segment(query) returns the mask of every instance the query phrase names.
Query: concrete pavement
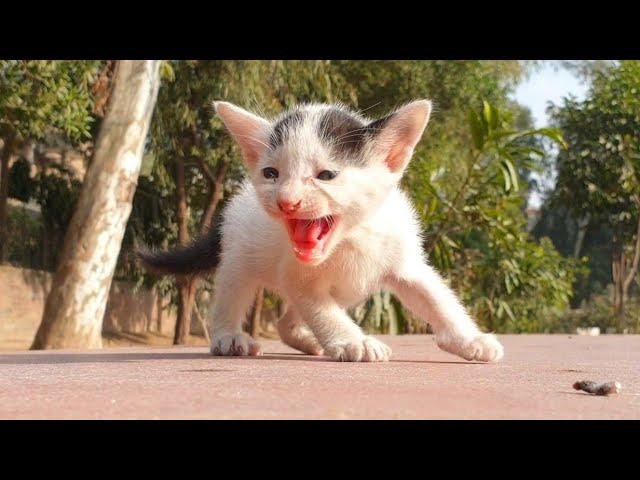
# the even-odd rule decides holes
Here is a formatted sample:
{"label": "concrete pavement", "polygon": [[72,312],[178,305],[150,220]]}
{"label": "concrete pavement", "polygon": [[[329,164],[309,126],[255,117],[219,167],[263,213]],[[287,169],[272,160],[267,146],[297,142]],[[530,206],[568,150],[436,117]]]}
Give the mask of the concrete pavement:
{"label": "concrete pavement", "polygon": [[[262,341],[264,357],[211,357],[204,347],[144,348],[121,348],[92,351],[0,352],[0,419],[409,419],[640,419],[640,336],[502,335],[507,355],[500,364],[484,364],[467,362],[439,350],[430,336],[407,336],[380,336],[394,351],[392,362],[380,364],[336,363],[322,357],[304,356],[274,340]],[[595,397],[572,389],[573,382],[583,380],[620,381],[623,393],[607,397]]]}

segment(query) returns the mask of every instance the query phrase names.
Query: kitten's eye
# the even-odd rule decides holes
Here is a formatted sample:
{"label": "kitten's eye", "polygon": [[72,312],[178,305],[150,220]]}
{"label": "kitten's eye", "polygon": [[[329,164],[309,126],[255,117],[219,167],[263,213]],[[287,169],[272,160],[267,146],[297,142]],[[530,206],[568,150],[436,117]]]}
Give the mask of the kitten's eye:
{"label": "kitten's eye", "polygon": [[320,172],[317,176],[318,179],[327,181],[333,179],[338,175],[338,171],[333,171],[325,170]]}
{"label": "kitten's eye", "polygon": [[262,170],[262,172],[264,177],[268,179],[274,179],[274,180],[278,178],[279,174],[278,170],[272,167],[267,167]]}

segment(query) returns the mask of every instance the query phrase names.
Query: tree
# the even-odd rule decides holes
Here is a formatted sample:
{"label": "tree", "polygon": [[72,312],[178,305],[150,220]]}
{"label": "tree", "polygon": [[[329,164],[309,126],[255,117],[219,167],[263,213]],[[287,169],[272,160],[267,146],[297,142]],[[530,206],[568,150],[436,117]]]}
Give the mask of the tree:
{"label": "tree", "polygon": [[614,285],[613,306],[620,331],[625,326],[624,309],[632,283],[637,274],[640,261],[640,139],[638,135],[640,129],[640,61],[622,61],[619,65],[593,73],[593,83],[584,102],[569,98],[551,110],[553,121],[563,132],[569,147],[557,156],[557,183],[551,199],[553,205],[566,205],[576,222],[587,219],[590,226],[611,229],[611,277]]}
{"label": "tree", "polygon": [[120,61],[116,70],[113,91],[97,142],[94,157],[86,175],[81,195],[67,232],[59,264],[46,302],[42,320],[31,349],[65,348],[72,347],[101,348],[101,326],[113,275],[137,182],[146,137],[156,100],[159,84],[159,61]]}
{"label": "tree", "polygon": [[7,200],[9,192],[9,167],[12,159],[25,142],[32,140],[41,140],[53,133],[61,134],[73,142],[90,136],[91,115],[93,104],[91,88],[98,72],[101,61],[27,61],[7,60],[0,62],[0,137],[4,146],[0,155],[0,264],[5,261],[7,253]]}

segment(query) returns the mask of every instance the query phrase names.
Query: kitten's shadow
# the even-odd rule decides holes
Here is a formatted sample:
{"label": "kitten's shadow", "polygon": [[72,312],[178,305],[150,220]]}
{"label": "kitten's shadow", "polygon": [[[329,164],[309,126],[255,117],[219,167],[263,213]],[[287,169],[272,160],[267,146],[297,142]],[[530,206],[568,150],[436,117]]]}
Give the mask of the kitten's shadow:
{"label": "kitten's shadow", "polygon": [[[290,360],[312,362],[327,362],[338,363],[325,356],[314,356],[301,353],[289,353],[285,352],[273,353],[265,353],[260,356],[213,356],[207,352],[182,352],[178,351],[168,352],[148,352],[140,353],[118,352],[104,352],[87,354],[81,353],[59,353],[53,354],[45,353],[33,355],[0,355],[0,365],[57,364],[100,363],[118,363],[141,362],[151,360],[226,360],[230,361],[247,360]],[[388,363],[440,364],[459,364],[463,365],[474,364],[482,364],[482,362],[425,360],[392,360]]]}
{"label": "kitten's shadow", "polygon": [[[265,352],[263,355],[257,356],[221,356],[211,357],[216,359],[243,360],[290,360],[303,361],[340,363],[334,361],[328,357],[324,356],[316,356],[299,353],[269,353]],[[456,361],[426,360],[395,360],[391,359],[388,363],[436,364],[471,365],[481,365],[486,363],[484,362]],[[379,364],[382,362],[359,362],[364,364],[369,363],[375,363]],[[345,362],[348,363],[355,363],[353,362]]]}
{"label": "kitten's shadow", "polygon": [[318,362],[331,361],[331,359],[327,357],[308,355],[301,353],[268,353],[266,352],[261,355],[255,356],[210,356],[210,358],[217,360],[288,360],[305,361]]}
{"label": "kitten's shadow", "polygon": [[395,360],[391,359],[389,363],[412,363],[425,364],[423,363],[430,364],[444,364],[465,365],[483,365],[487,363],[485,362],[463,361],[452,361],[430,360]]}
{"label": "kitten's shadow", "polygon": [[208,352],[181,352],[178,350],[170,352],[116,352],[107,350],[97,353],[48,353],[44,351],[40,353],[14,354],[0,354],[0,365],[44,365],[67,364],[94,363],[123,363],[140,362],[152,360],[200,360],[212,358]]}

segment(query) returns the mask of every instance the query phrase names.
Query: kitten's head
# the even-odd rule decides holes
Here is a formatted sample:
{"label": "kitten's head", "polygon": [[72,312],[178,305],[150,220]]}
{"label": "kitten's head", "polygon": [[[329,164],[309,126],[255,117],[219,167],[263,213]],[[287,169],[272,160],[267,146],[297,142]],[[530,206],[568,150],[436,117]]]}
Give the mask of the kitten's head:
{"label": "kitten's head", "polygon": [[369,120],[340,106],[319,104],[302,105],[283,114],[272,122],[225,102],[215,102],[216,111],[240,147],[254,186],[260,200],[267,213],[282,223],[289,235],[293,251],[300,262],[316,266],[324,261],[349,230],[359,223],[382,203],[394,186],[398,183],[427,124],[431,110],[431,103],[425,99],[407,104],[379,120]]}

